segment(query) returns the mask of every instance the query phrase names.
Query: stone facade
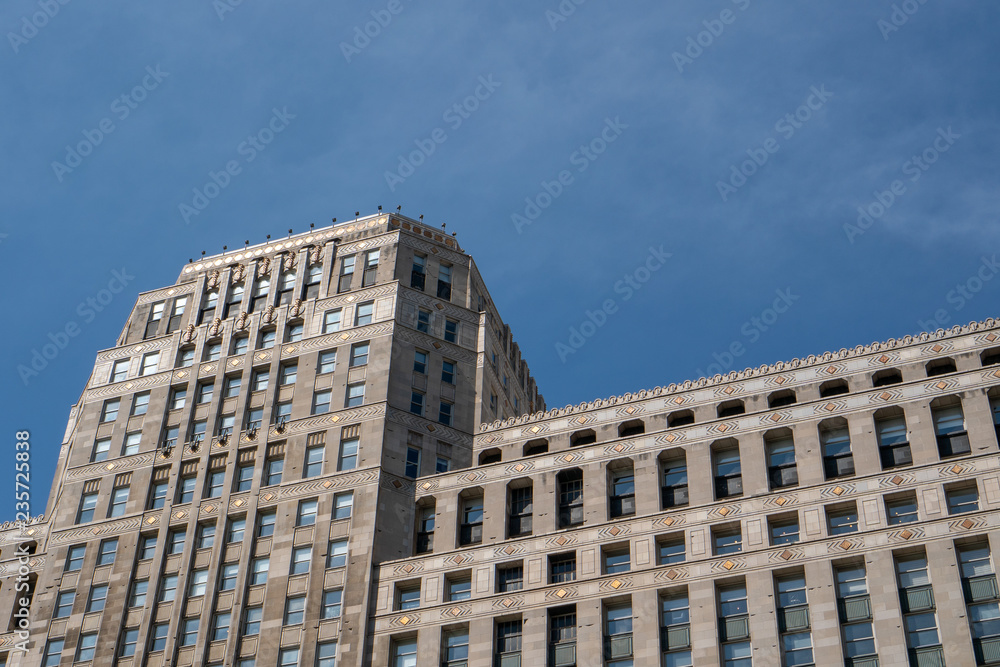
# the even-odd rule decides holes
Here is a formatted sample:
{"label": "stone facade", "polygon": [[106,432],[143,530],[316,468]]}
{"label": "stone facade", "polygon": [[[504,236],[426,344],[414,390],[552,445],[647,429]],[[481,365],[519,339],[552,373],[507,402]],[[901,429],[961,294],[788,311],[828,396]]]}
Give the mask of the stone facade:
{"label": "stone facade", "polygon": [[[99,353],[90,382],[71,414],[46,515],[31,524],[31,653],[17,652],[13,617],[0,641],[8,665],[427,667],[769,665],[1000,665],[1000,611],[991,554],[1000,548],[1000,322],[990,321],[548,411],[473,262],[452,237],[400,215],[378,215],[191,263],[173,286],[141,295],[116,347]],[[0,609],[14,609],[15,544],[27,538],[9,526],[0,531]]]}

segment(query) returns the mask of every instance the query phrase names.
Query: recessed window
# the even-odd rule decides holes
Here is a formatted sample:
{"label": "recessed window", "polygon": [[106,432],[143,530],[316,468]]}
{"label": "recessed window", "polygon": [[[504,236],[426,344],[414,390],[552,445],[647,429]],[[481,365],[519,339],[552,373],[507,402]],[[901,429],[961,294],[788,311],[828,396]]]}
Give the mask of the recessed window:
{"label": "recessed window", "polygon": [[719,418],[726,418],[746,413],[744,401],[740,399],[733,399],[719,404],[717,408],[717,414]]}
{"label": "recessed window", "polygon": [[740,525],[732,525],[716,527],[712,529],[713,546],[713,554],[717,556],[742,552],[742,537]]}
{"label": "recessed window", "polygon": [[985,367],[1000,364],[1000,346],[983,351],[980,356],[981,360],[981,365]]}
{"label": "recessed window", "polygon": [[417,316],[417,330],[424,333],[429,333],[429,327],[431,314],[430,311],[419,309]]}
{"label": "recessed window", "polygon": [[531,440],[525,443],[522,452],[524,456],[532,456],[547,453],[549,444],[547,439],[534,439],[536,440]]}
{"label": "recessed window", "polygon": [[790,429],[782,429],[778,431],[767,433],[764,437],[768,468],[768,475],[771,489],[778,489],[798,485],[798,479],[794,444]]}
{"label": "recessed window", "polygon": [[287,327],[285,340],[288,342],[297,342],[302,340],[304,333],[304,325],[300,323],[293,324],[289,324]]}
{"label": "recessed window", "polygon": [[454,320],[446,319],[445,323],[444,334],[445,341],[452,343],[457,343],[458,329],[459,323]]}
{"label": "recessed window", "polygon": [[253,586],[266,584],[269,572],[269,557],[256,557],[251,561],[250,566],[249,584]]}
{"label": "recessed window", "polygon": [[637,419],[622,423],[619,427],[618,430],[619,437],[624,438],[644,434],[645,430],[644,421]]}
{"label": "recessed window", "polygon": [[564,528],[584,524],[583,479],[582,471],[578,468],[564,470],[557,474],[558,512],[557,517],[557,528]]}
{"label": "recessed window", "polygon": [[740,454],[738,445],[733,441],[729,441],[724,444],[714,446],[712,450],[716,498],[720,499],[742,495],[743,491],[742,482]]}
{"label": "recessed window", "polygon": [[164,575],[161,579],[159,594],[159,602],[169,602],[175,600],[178,583],[178,575],[174,574],[175,575]]}
{"label": "recessed window", "polygon": [[481,495],[464,499],[461,506],[461,510],[459,532],[459,542],[460,546],[479,544],[482,542],[483,509],[483,499]]}
{"label": "recessed window", "polygon": [[693,411],[689,410],[681,410],[669,414],[667,418],[667,424],[669,428],[678,427],[693,424],[695,420]]}
{"label": "recessed window", "polygon": [[351,517],[353,505],[353,492],[347,492],[345,493],[339,493],[334,495],[334,501],[333,520],[347,519]]}
{"label": "recessed window", "polygon": [[364,326],[372,323],[373,318],[374,302],[358,303],[355,316],[355,326]]}
{"label": "recessed window", "polygon": [[261,332],[260,336],[259,347],[261,349],[268,349],[273,348],[276,340],[276,330],[270,329]]}
{"label": "recessed window", "polygon": [[240,336],[235,338],[234,337],[232,348],[232,355],[245,355],[249,348],[249,336]]}
{"label": "recessed window", "polygon": [[91,461],[96,462],[106,460],[108,457],[110,449],[111,439],[109,438],[95,440],[91,456]]}
{"label": "recessed window", "polygon": [[359,438],[348,438],[342,440],[338,460],[338,470],[341,471],[351,470],[357,467],[357,463],[359,446]]}
{"label": "recessed window", "polygon": [[123,381],[127,379],[128,375],[130,360],[128,359],[115,361],[111,372],[110,381],[112,383]]}
{"label": "recessed window", "polygon": [[899,525],[918,521],[918,507],[917,498],[915,492],[908,493],[891,496],[885,498],[885,505],[888,522],[889,525]]}
{"label": "recessed window", "polygon": [[347,385],[347,393],[345,403],[345,407],[355,407],[363,405],[364,401],[364,395],[365,387],[364,383],[357,383]]}
{"label": "recessed window", "polygon": [[965,425],[964,415],[960,399],[956,397],[949,397],[934,400],[931,404],[931,412],[940,458],[965,455],[971,453],[971,444]]}
{"label": "recessed window", "polygon": [[334,372],[336,363],[336,350],[320,352],[318,360],[317,374],[325,374]]}
{"label": "recessed window", "polygon": [[237,466],[234,482],[234,492],[241,492],[249,491],[252,487],[254,476],[254,471],[255,467],[253,463],[250,463]]}
{"label": "recessed window", "polygon": [[780,390],[769,395],[767,400],[769,408],[777,408],[795,404],[797,399],[794,391],[790,390]]}
{"label": "recessed window", "polygon": [[152,352],[143,356],[139,374],[141,376],[145,376],[153,374],[157,372],[159,361],[159,352]]}
{"label": "recessed window", "polygon": [[352,346],[350,360],[350,367],[354,367],[366,365],[368,363],[369,347],[369,343],[359,343]]}
{"label": "recessed window", "polygon": [[297,625],[303,623],[305,611],[305,595],[300,596],[290,597],[286,599],[284,618],[284,625]]}
{"label": "recessed window", "polygon": [[635,515],[635,483],[634,470],[630,460],[625,464],[618,463],[621,467],[609,471],[610,477],[609,514],[611,518],[630,516]]}
{"label": "recessed window", "polygon": [[826,479],[833,479],[846,476],[853,475],[855,471],[849,431],[846,420],[840,418],[819,423],[819,434],[822,451],[824,470]]}
{"label": "recessed window", "polygon": [[949,514],[953,515],[970,512],[974,512],[979,510],[979,501],[978,490],[974,482],[971,484],[963,484],[946,487],[945,492]]}
{"label": "recessed window", "polygon": [[630,571],[630,553],[628,544],[616,546],[606,547],[602,549],[604,572],[606,574],[614,574],[626,572]]}
{"label": "recessed window", "polygon": [[901,372],[897,369],[883,369],[873,374],[872,379],[872,386],[875,388],[902,383],[903,380]]}
{"label": "recessed window", "polygon": [[299,502],[296,522],[296,526],[310,526],[315,524],[318,510],[318,500],[314,499],[304,500]]}
{"label": "recessed window", "polygon": [[672,535],[664,536],[657,539],[658,563],[662,565],[678,563],[685,561],[685,540],[683,532]]}
{"label": "recessed window", "polygon": [[340,330],[341,326],[342,313],[342,309],[335,309],[324,312],[321,332],[324,334],[332,333]]}
{"label": "recessed window", "polygon": [[952,359],[947,357],[931,361],[925,365],[925,369],[928,377],[932,377],[949,373],[957,372],[957,367],[955,361]]}
{"label": "recessed window", "polygon": [[471,595],[471,577],[468,575],[454,575],[446,579],[446,601],[461,601],[470,599]]}
{"label": "recessed window", "polygon": [[324,414],[330,411],[332,392],[329,390],[324,390],[322,391],[316,391],[314,394],[311,412],[312,415]]}
{"label": "recessed window", "polygon": [[842,379],[832,380],[822,383],[819,389],[821,398],[826,398],[849,393],[849,387],[847,381]]}
{"label": "recessed window", "polygon": [[134,396],[131,414],[131,416],[138,416],[145,415],[148,409],[150,398],[150,392],[143,392]]}
{"label": "recessed window", "polygon": [[576,580],[576,569],[577,561],[575,552],[572,553],[553,555],[549,557],[550,584],[554,584],[571,582]]}
{"label": "recessed window", "polygon": [[828,535],[835,536],[856,532],[859,528],[858,511],[855,503],[852,503],[844,505],[827,507],[826,512],[828,528]]}
{"label": "recessed window", "polygon": [[596,442],[596,432],[592,429],[584,429],[586,430],[577,431],[572,434],[570,438],[570,446],[573,447],[592,444]]}
{"label": "recessed window", "polygon": [[909,443],[907,437],[907,428],[904,416],[900,408],[889,408],[875,412],[876,433],[882,467],[886,469],[895,467],[912,465],[912,458]]}
{"label": "recessed window", "polygon": [[100,544],[96,565],[98,566],[114,564],[118,543],[118,538],[111,538],[113,539],[103,540]]}
{"label": "recessed window", "polygon": [[800,538],[798,516],[795,514],[770,517],[768,519],[768,523],[770,542],[771,546],[777,546],[791,544],[798,542]]}
{"label": "recessed window", "polygon": [[497,567],[497,592],[501,593],[514,592],[522,590],[524,581],[524,572],[522,563],[517,564]]}
{"label": "recessed window", "polygon": [[310,568],[312,547],[309,545],[307,546],[295,547],[292,551],[292,558],[289,573],[291,575],[308,574]]}
{"label": "recessed window", "polygon": [[335,540],[330,542],[329,547],[327,564],[327,568],[336,568],[346,566],[348,554],[348,542],[345,538],[344,540]]}

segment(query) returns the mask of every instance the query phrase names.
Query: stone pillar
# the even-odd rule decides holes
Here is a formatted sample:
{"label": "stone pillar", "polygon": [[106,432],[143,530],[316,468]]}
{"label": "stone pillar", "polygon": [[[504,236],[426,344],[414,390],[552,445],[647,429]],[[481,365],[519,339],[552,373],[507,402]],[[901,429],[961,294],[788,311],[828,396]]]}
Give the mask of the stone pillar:
{"label": "stone pillar", "polygon": [[950,540],[938,540],[925,543],[930,578],[933,588],[939,636],[945,652],[945,660],[947,664],[975,664],[974,656],[964,596],[954,543]]}
{"label": "stone pillar", "polygon": [[881,470],[881,465],[872,411],[850,416],[848,420],[852,454],[857,476],[873,474]]}
{"label": "stone pillar", "polygon": [[940,459],[930,407],[926,402],[916,406],[904,408],[906,415],[907,432],[914,466],[926,465],[938,462]]}
{"label": "stone pillar", "polygon": [[653,657],[659,654],[659,599],[657,591],[653,589],[648,589],[632,593],[633,631],[633,652],[636,657],[636,664],[654,663]]}
{"label": "stone pillar", "polygon": [[641,516],[654,514],[660,511],[660,500],[659,469],[656,456],[651,453],[643,453],[633,459],[635,485],[636,515]]}
{"label": "stone pillar", "polygon": [[899,600],[899,596],[894,561],[890,550],[886,549],[869,554],[866,560],[866,579],[871,601],[874,629],[879,656],[880,667],[906,667],[909,663],[906,648],[906,640]]}
{"label": "stone pillar", "polygon": [[799,486],[803,487],[812,485],[823,484],[825,480],[822,449],[819,437],[817,426],[815,422],[809,422],[805,424],[796,425],[792,427],[795,450],[798,479]]}
{"label": "stone pillar", "polygon": [[747,597],[750,616],[749,623],[754,664],[769,665],[780,665],[780,650],[777,643],[777,624],[774,595],[774,587],[771,570],[747,573],[746,580]]}
{"label": "stone pillar", "polygon": [[718,614],[716,604],[715,584],[711,581],[702,580],[697,582],[692,582],[688,587],[692,653],[692,660],[694,665],[719,665],[721,652],[719,648],[718,623]]}
{"label": "stone pillar", "polygon": [[804,569],[806,577],[809,612],[814,658],[817,665],[842,666],[844,652],[841,638],[839,612],[837,603],[835,578],[829,561],[810,561],[805,564]]}
{"label": "stone pillar", "polygon": [[758,432],[750,434],[740,438],[739,446],[744,498],[748,497],[768,493],[769,487],[767,476],[767,465],[762,434]]}
{"label": "stone pillar", "polygon": [[703,441],[691,445],[686,452],[687,458],[689,505],[693,507],[708,504],[714,502],[714,476],[713,463],[709,443]]}

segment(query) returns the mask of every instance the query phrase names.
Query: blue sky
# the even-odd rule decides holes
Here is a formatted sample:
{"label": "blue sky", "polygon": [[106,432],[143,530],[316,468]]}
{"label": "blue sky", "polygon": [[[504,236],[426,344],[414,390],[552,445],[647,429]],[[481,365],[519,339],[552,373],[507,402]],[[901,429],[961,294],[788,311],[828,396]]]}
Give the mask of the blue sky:
{"label": "blue sky", "polygon": [[[1000,4],[965,0],[800,2],[741,0],[612,3],[601,0],[459,2],[281,3],[242,2],[106,3],[10,0],[0,10],[3,107],[1,170],[5,214],[0,222],[0,253],[6,269],[2,438],[11,461],[16,430],[31,430],[33,513],[44,509],[68,412],[88,380],[96,351],[112,346],[138,293],[172,283],[189,258],[338,219],[384,206],[447,228],[475,258],[552,407],[918,332],[936,315],[948,326],[997,315],[998,124]],[[75,323],[79,330],[43,371],[24,380],[17,371],[56,333]],[[100,312],[85,304],[107,286],[116,270],[135,277]],[[0,479],[0,519],[14,518],[12,474]],[[213,199],[197,199],[212,174],[225,184]]]}

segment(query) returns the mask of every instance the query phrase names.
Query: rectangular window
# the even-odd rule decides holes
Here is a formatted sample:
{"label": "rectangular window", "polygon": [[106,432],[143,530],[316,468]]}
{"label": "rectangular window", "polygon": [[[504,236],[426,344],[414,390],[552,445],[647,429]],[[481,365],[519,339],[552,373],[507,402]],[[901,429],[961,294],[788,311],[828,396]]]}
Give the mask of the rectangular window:
{"label": "rectangular window", "polygon": [[86,609],[87,613],[91,612],[100,611],[104,609],[108,591],[108,585],[104,584],[105,585],[97,585],[92,587],[90,593]]}
{"label": "rectangular window", "polygon": [[222,350],[222,346],[220,342],[206,344],[204,355],[204,361],[213,361],[218,360],[221,356]]}
{"label": "rectangular window", "polygon": [[369,286],[375,284],[377,276],[377,271],[380,251],[377,249],[365,252],[364,259],[364,266],[362,280],[362,286]]}
{"label": "rectangular window", "polygon": [[778,546],[796,543],[800,540],[800,532],[798,519],[797,515],[769,518],[768,522],[771,546]]}
{"label": "rectangular window", "polygon": [[426,257],[419,255],[414,255],[410,281],[410,287],[418,290],[423,291],[425,287],[425,277]]}
{"label": "rectangular window", "polygon": [[135,656],[139,633],[139,628],[126,628],[122,633],[118,656],[121,657]]}
{"label": "rectangular window", "polygon": [[313,398],[313,402],[311,414],[315,415],[329,413],[330,408],[332,393],[330,390],[325,390],[321,391],[315,391]]}
{"label": "rectangular window", "polygon": [[254,477],[254,471],[255,467],[253,463],[249,463],[237,466],[235,477],[234,492],[243,492],[251,490]]}
{"label": "rectangular window", "polygon": [[229,522],[227,534],[227,543],[240,543],[244,540],[246,524],[246,518],[244,517],[229,518]]}
{"label": "rectangular window", "polygon": [[141,376],[145,376],[153,374],[157,372],[160,352],[152,352],[144,355],[142,359],[142,362],[139,374]]}
{"label": "rectangular window", "polygon": [[287,597],[286,602],[284,618],[284,625],[297,625],[303,623],[305,611],[305,596]]}
{"label": "rectangular window", "polygon": [[94,658],[97,641],[97,633],[85,633],[80,635],[78,642],[76,661],[90,661]]}
{"label": "rectangular window", "polygon": [[530,535],[532,531],[533,505],[533,487],[529,485],[516,488],[510,488],[508,492],[508,536],[513,537]]}
{"label": "rectangular window", "polygon": [[419,608],[420,602],[420,590],[419,585],[415,586],[402,586],[397,591],[396,609],[402,611],[415,609]]}
{"label": "rectangular window", "polygon": [[576,469],[559,473],[557,477],[558,483],[558,515],[557,528],[563,528],[578,525],[584,523],[583,504],[583,479],[581,470]]}
{"label": "rectangular window", "polygon": [[471,598],[471,578],[467,576],[457,576],[446,580],[446,595],[447,601],[463,601]]}
{"label": "rectangular window", "polygon": [[424,393],[417,391],[411,391],[411,395],[410,412],[415,415],[422,416],[424,408]]}
{"label": "rectangular window", "polygon": [[228,639],[231,620],[231,614],[227,612],[223,613],[216,612],[212,618],[213,621],[211,635],[211,641],[224,641]]}
{"label": "rectangular window", "polygon": [[299,649],[295,648],[286,648],[280,650],[278,667],[296,667],[299,663]]}
{"label": "rectangular window", "polygon": [[240,393],[242,379],[240,375],[231,375],[224,378],[224,385],[223,398],[231,398],[238,397]]}
{"label": "rectangular window", "polygon": [[741,495],[743,494],[740,457],[738,448],[733,447],[718,450],[713,453],[713,462],[714,466],[716,498],[719,499]]}
{"label": "rectangular window", "polygon": [[371,346],[366,342],[364,343],[359,343],[352,346],[349,366],[354,367],[366,365],[368,363],[369,347]]}
{"label": "rectangular window", "polygon": [[279,378],[279,382],[280,386],[286,386],[295,384],[297,377],[297,365],[291,364],[286,364],[281,367]]}
{"label": "rectangular window", "polygon": [[252,392],[262,392],[267,390],[269,383],[269,372],[266,370],[259,370],[254,372],[252,383]]}
{"label": "rectangular window", "polygon": [[353,492],[347,492],[345,493],[339,493],[334,495],[334,508],[333,519],[335,520],[351,518],[353,503]]}
{"label": "rectangular window", "polygon": [[347,387],[347,394],[345,403],[345,407],[355,407],[363,405],[364,401],[364,392],[365,386],[362,382],[355,384],[349,384]]}
{"label": "rectangular window", "polygon": [[128,376],[130,361],[129,359],[116,360],[114,363],[109,381],[112,383],[120,382],[126,380]]}
{"label": "rectangular window", "polygon": [[604,607],[604,632],[605,652],[608,658],[606,664],[610,667],[632,667],[633,663],[632,622],[632,609],[630,604],[618,604]]}
{"label": "rectangular window", "polygon": [[308,574],[310,569],[312,548],[310,544],[309,546],[293,547],[292,554],[292,559],[289,574],[291,575]]}
{"label": "rectangular window", "polygon": [[635,515],[635,484],[633,471],[631,466],[627,469],[612,471],[610,488],[611,492],[610,499],[610,517],[615,518]]}
{"label": "rectangular window", "polygon": [[436,516],[434,507],[425,507],[419,510],[417,525],[416,553],[430,553],[433,549],[433,542]]}
{"label": "rectangular window", "polygon": [[102,411],[100,421],[102,423],[114,422],[117,418],[118,413],[120,406],[120,399],[115,399],[106,400],[102,407]]}
{"label": "rectangular window", "polygon": [[330,351],[320,352],[317,373],[320,374],[330,373],[334,372],[336,363],[336,350],[328,350]]}
{"label": "rectangular window", "polygon": [[157,623],[153,625],[150,634],[150,650],[154,652],[157,651],[161,651],[165,649],[169,628],[169,622],[164,622],[162,623]]}
{"label": "rectangular window", "polygon": [[428,357],[427,353],[419,350],[414,352],[414,364],[413,369],[415,373],[427,375],[427,367]]}
{"label": "rectangular window", "polygon": [[419,309],[417,317],[417,330],[423,333],[428,333],[429,331],[430,318],[431,314],[430,311]]}
{"label": "rectangular window", "polygon": [[109,438],[103,438],[105,439],[96,440],[94,444],[91,456],[91,461],[96,462],[106,460],[108,457],[110,449],[111,439]]}
{"label": "rectangular window", "polygon": [[974,482],[971,484],[963,484],[946,488],[945,492],[949,514],[959,514],[969,512],[974,512],[979,510],[978,490]]}
{"label": "rectangular window", "polygon": [[440,264],[439,268],[437,288],[437,297],[444,300],[450,300],[451,296],[451,289],[452,285],[451,281],[452,277],[452,267],[444,264]]}
{"label": "rectangular window", "polygon": [[63,649],[64,645],[64,639],[51,639],[46,644],[43,662],[43,667],[58,667]]}
{"label": "rectangular window", "polygon": [[322,327],[322,333],[325,334],[336,332],[341,329],[342,309],[335,309],[324,312]]}
{"label": "rectangular window", "polygon": [[178,554],[183,552],[186,536],[186,532],[184,528],[179,528],[168,531],[167,550],[167,554]]}
{"label": "rectangular window", "polygon": [[458,322],[454,320],[446,319],[445,323],[444,334],[445,341],[452,343],[457,343],[458,331]]}
{"label": "rectangular window", "polygon": [[336,568],[346,566],[348,553],[348,542],[345,538],[344,540],[337,540],[329,542],[329,547],[327,564],[327,568]]}
{"label": "rectangular window", "polygon": [[129,607],[144,607],[147,596],[149,583],[147,579],[133,581],[129,597]]}
{"label": "rectangular window", "polygon": [[67,617],[72,613],[72,608],[76,593],[74,589],[69,591],[62,591],[58,593],[56,603],[55,609],[53,613],[53,618],[60,618]]}
{"label": "rectangular window", "polygon": [[301,341],[304,333],[304,328],[303,324],[291,324],[287,327],[286,334],[286,342],[296,342]]}
{"label": "rectangular window", "polygon": [[628,545],[616,547],[609,547],[602,550],[604,570],[604,574],[613,574],[622,573],[630,571],[630,554]]}
{"label": "rectangular window", "polygon": [[196,488],[197,480],[195,476],[184,476],[179,479],[177,487],[177,491],[178,495],[177,500],[178,504],[192,502]]}
{"label": "rectangular window", "polygon": [[391,667],[416,667],[417,663],[417,643],[416,639],[408,639],[406,640],[394,640],[392,644],[392,660]]}
{"label": "rectangular window", "polygon": [[211,402],[213,396],[214,386],[213,382],[199,384],[198,387],[197,404],[201,405],[206,404]]}
{"label": "rectangular window", "polygon": [[150,535],[141,535],[139,540],[138,559],[141,560],[147,560],[152,558],[155,554],[157,542],[157,537],[155,533]]}
{"label": "rectangular window", "polygon": [[303,298],[307,300],[314,299],[318,297],[323,275],[323,269],[321,264],[317,263],[308,267],[303,288]]}
{"label": "rectangular window", "polygon": [[519,664],[519,657],[522,646],[522,619],[496,623],[496,654],[500,665]]}
{"label": "rectangular window", "polygon": [[148,338],[157,336],[159,324],[163,317],[163,313],[165,308],[165,302],[159,302],[153,304],[150,310],[144,334],[144,338]]}
{"label": "rectangular window", "polygon": [[221,497],[223,491],[225,478],[225,470],[215,470],[208,473],[206,481],[206,497],[211,498]]}
{"label": "rectangular window", "polygon": [[442,361],[442,383],[454,385],[455,381],[456,366],[454,362],[446,360]]}
{"label": "rectangular window", "polygon": [[304,500],[299,502],[296,522],[296,526],[310,526],[315,524],[318,510],[318,500],[314,499]]}
{"label": "rectangular window", "polygon": [[720,639],[722,643],[722,655],[724,667],[751,667],[751,648],[750,644],[747,596],[745,585],[737,585],[718,588],[720,625]]}
{"label": "rectangular window", "polygon": [[553,555],[549,557],[550,584],[554,584],[571,582],[576,580],[576,567],[577,561],[575,552],[573,553]]}
{"label": "rectangular window", "polygon": [[734,526],[720,527],[712,530],[713,544],[713,552],[715,556],[724,555],[742,552],[742,536],[739,524]]}
{"label": "rectangular window", "polygon": [[916,493],[908,493],[892,497],[885,498],[885,507],[889,525],[897,525],[914,522],[918,521],[918,509]]}
{"label": "rectangular window", "polygon": [[319,445],[306,448],[306,454],[305,463],[303,471],[303,478],[306,478],[321,475],[325,453],[325,445]]}
{"label": "rectangular window", "polygon": [[164,575],[161,579],[159,595],[159,602],[170,602],[175,600],[178,583],[178,575]]}
{"label": "rectangular window", "polygon": [[261,622],[263,617],[263,607],[248,607],[244,615],[243,634],[246,636],[254,636],[259,635]]}
{"label": "rectangular window", "polygon": [[96,565],[98,566],[114,564],[118,543],[118,538],[113,538],[111,539],[103,540],[100,544],[98,556]]}
{"label": "rectangular window", "polygon": [[906,422],[903,416],[883,418],[876,420],[876,431],[882,468],[890,468],[912,464],[912,458],[907,436]]}
{"label": "rectangular window", "polygon": [[273,536],[276,520],[276,513],[272,511],[273,512],[265,512],[258,515],[257,523],[256,536],[258,539]]}
{"label": "rectangular window", "polygon": [[64,569],[65,572],[79,571],[82,567],[83,562],[86,550],[86,545],[73,545],[68,550],[67,557]]}
{"label": "rectangular window", "polygon": [[338,285],[338,293],[349,291],[351,289],[351,285],[355,268],[356,257],[354,256],[343,257]]}
{"label": "rectangular window", "polygon": [[777,578],[775,584],[777,594],[778,620],[783,667],[797,667],[813,664],[813,653],[807,602],[805,578],[801,575],[791,575]]}
{"label": "rectangular window", "polygon": [[679,534],[668,536],[657,540],[658,556],[658,561],[660,565],[679,563],[684,561],[686,556],[684,533]]}
{"label": "rectangular window", "polygon": [[690,646],[690,619],[688,595],[685,591],[664,596],[660,598],[660,617],[662,644],[662,649],[664,656],[663,664],[667,667],[687,667],[692,666]]}
{"label": "rectangular window", "polygon": [[323,592],[321,618],[326,619],[337,618],[341,617],[342,594],[342,589],[328,590]]}
{"label": "rectangular window", "polygon": [[136,394],[133,401],[131,413],[131,416],[141,416],[147,413],[150,397],[150,392],[143,392],[145,393]]}
{"label": "rectangular window", "polygon": [[87,493],[82,495],[77,517],[77,524],[92,522],[98,499],[98,494],[96,493]]}
{"label": "rectangular window", "polygon": [[228,564],[224,564],[221,571],[219,581],[219,590],[221,591],[234,590],[238,579],[239,565],[238,563],[230,563]]}
{"label": "rectangular window", "polygon": [[971,450],[970,440],[964,424],[964,415],[960,402],[955,404],[932,408],[932,417],[939,453],[942,458],[969,454]]}
{"label": "rectangular window", "polygon": [[170,410],[178,410],[184,408],[186,404],[186,395],[187,393],[186,388],[176,388],[171,392]]}
{"label": "rectangular window", "polygon": [[355,319],[355,326],[364,326],[372,323],[373,318],[374,302],[366,302],[364,303],[359,303],[356,308]]}
{"label": "rectangular window", "polygon": [[793,438],[789,436],[768,440],[766,444],[769,480],[772,489],[778,489],[798,485],[798,479]]}
{"label": "rectangular window", "polygon": [[282,476],[283,466],[283,458],[271,458],[265,461],[263,486],[271,486],[280,484]]}
{"label": "rectangular window", "polygon": [[404,469],[405,476],[415,480],[420,474],[421,450],[412,446],[407,448],[406,459]]}
{"label": "rectangular window", "polygon": [[196,644],[198,633],[198,627],[199,619],[196,617],[192,618],[181,619],[180,624],[180,629],[179,646],[192,646]]}
{"label": "rectangular window", "polygon": [[522,591],[524,580],[523,564],[507,566],[497,568],[497,593]]}
{"label": "rectangular window", "polygon": [[438,422],[446,426],[451,426],[452,422],[454,405],[452,403],[445,401],[441,401],[439,407],[439,413]]}
{"label": "rectangular window", "polygon": [[276,329],[270,329],[261,332],[260,334],[259,349],[268,349],[273,348],[276,340]]}
{"label": "rectangular window", "polygon": [[205,595],[207,589],[208,573],[207,569],[198,569],[192,571],[189,580],[188,596],[193,597]]}
{"label": "rectangular window", "polygon": [[177,366],[181,368],[186,368],[193,365],[195,354],[195,348],[190,347],[180,349]]}
{"label": "rectangular window", "polygon": [[463,503],[462,510],[459,541],[461,546],[482,543],[483,505],[483,498],[467,498]]}
{"label": "rectangular window", "polygon": [[442,456],[437,456],[435,464],[435,472],[438,473],[448,472],[450,469],[450,459]]}
{"label": "rectangular window", "polygon": [[249,336],[240,336],[233,339],[232,355],[242,355],[246,354],[249,348]]}
{"label": "rectangular window", "polygon": [[137,432],[126,434],[123,450],[123,456],[129,456],[138,454],[140,449],[141,433]]}
{"label": "rectangular window", "polygon": [[186,309],[187,297],[178,297],[175,301],[173,305],[172,313],[168,321],[167,333],[171,333],[179,329],[182,317]]}
{"label": "rectangular window", "polygon": [[268,578],[269,568],[269,557],[256,557],[251,561],[250,570],[249,584],[253,586],[266,584]]}
{"label": "rectangular window", "polygon": [[443,633],[443,639],[442,656],[444,661],[441,667],[465,667],[468,665],[469,647],[469,636],[468,627],[461,629],[448,631]]}
{"label": "rectangular window", "polygon": [[196,549],[209,549],[214,546],[216,529],[216,523],[201,523],[197,525],[196,542]]}
{"label": "rectangular window", "polygon": [[859,530],[857,506],[853,504],[832,508],[828,507],[826,511],[828,527],[828,535],[835,536],[855,532]]}
{"label": "rectangular window", "polygon": [[664,460],[662,464],[661,491],[661,500],[663,509],[688,505],[688,476],[685,456],[682,454],[677,456],[672,456]]}

